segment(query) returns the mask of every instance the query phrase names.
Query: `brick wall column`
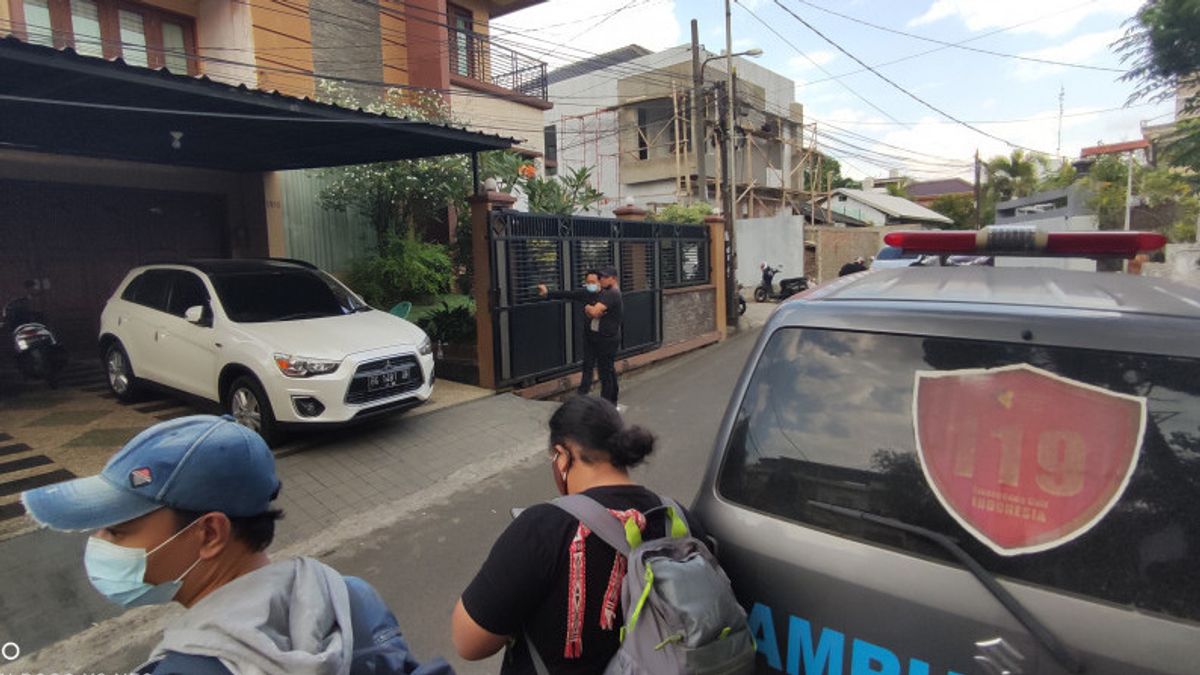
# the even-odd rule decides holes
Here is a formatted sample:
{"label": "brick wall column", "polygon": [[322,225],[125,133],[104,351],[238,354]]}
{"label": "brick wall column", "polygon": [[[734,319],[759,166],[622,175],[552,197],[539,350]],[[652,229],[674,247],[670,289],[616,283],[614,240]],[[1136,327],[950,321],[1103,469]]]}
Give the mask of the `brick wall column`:
{"label": "brick wall column", "polygon": [[476,308],[477,343],[476,348],[480,387],[495,389],[497,383],[494,342],[494,321],[495,296],[491,263],[491,244],[489,216],[492,211],[511,208],[517,199],[506,193],[489,191],[469,198],[471,213],[472,250],[474,271],[473,275],[472,292]]}
{"label": "brick wall column", "polygon": [[705,217],[704,222],[709,228],[710,248],[709,256],[710,262],[710,280],[716,290],[715,330],[719,332],[723,340],[727,335],[726,307],[727,303],[726,272],[725,267],[726,258],[725,243],[725,217],[721,215],[710,215]]}

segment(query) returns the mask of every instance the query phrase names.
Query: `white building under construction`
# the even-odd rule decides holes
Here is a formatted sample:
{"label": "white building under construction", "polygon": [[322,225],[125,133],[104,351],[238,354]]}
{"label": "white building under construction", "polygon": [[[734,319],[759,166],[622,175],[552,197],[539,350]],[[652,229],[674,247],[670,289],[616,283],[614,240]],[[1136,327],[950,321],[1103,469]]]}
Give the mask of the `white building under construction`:
{"label": "white building under construction", "polygon": [[[708,184],[709,203],[720,204],[722,180],[717,149],[718,97],[715,90],[725,81],[725,58],[714,58],[704,69],[704,143],[693,143],[692,109],[693,73],[691,46],[685,45],[654,53],[639,46],[632,45],[549,72],[549,99],[555,106],[545,114],[547,173],[564,173],[582,166],[592,169],[594,185],[608,196],[607,212],[631,198],[639,206],[653,210],[669,203],[688,203],[698,197],[702,180]],[[804,213],[814,197],[812,187],[824,194],[828,186],[806,186],[806,165],[817,159],[805,149],[803,107],[795,101],[795,82],[742,58],[735,58],[736,125],[733,164],[737,217],[748,218]],[[698,177],[696,149],[705,150],[705,176]],[[701,50],[701,61],[715,55]]]}

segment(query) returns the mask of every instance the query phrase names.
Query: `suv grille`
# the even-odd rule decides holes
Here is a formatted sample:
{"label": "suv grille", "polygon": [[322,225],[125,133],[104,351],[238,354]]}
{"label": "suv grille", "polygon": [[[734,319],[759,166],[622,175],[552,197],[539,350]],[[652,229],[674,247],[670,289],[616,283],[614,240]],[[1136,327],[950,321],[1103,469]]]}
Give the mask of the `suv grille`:
{"label": "suv grille", "polygon": [[425,379],[419,362],[415,356],[404,355],[368,362],[359,366],[348,389],[345,399],[346,404],[360,404],[396,396],[420,388]]}

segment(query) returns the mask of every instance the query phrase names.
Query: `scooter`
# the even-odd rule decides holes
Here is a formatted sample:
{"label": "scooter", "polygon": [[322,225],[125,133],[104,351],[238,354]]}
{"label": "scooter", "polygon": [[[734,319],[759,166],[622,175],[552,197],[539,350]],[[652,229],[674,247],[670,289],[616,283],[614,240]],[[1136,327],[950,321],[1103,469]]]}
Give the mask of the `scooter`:
{"label": "scooter", "polygon": [[738,312],[738,316],[741,316],[745,314],[747,308],[747,304],[742,294],[743,286],[739,283],[737,286],[736,300]]}
{"label": "scooter", "polygon": [[65,347],[61,345],[53,332],[38,314],[26,311],[14,301],[4,308],[4,328],[6,332],[10,331],[12,348],[18,371],[27,379],[43,379],[52,389],[57,387],[59,374],[67,362],[67,353]]}
{"label": "scooter", "polygon": [[777,267],[767,266],[763,268],[762,282],[754,290],[754,300],[761,303],[769,300],[780,301],[808,289],[809,285],[807,277],[797,277],[781,279],[778,293],[774,289],[773,279],[781,271],[781,265]]}

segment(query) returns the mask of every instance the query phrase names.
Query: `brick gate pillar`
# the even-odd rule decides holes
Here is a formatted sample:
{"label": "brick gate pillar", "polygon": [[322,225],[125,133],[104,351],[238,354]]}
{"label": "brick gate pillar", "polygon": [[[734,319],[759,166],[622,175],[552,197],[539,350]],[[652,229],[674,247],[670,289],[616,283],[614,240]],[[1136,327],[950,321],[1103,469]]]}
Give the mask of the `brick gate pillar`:
{"label": "brick gate pillar", "polygon": [[493,321],[496,297],[491,258],[490,213],[494,211],[512,207],[516,198],[504,192],[487,191],[469,198],[471,213],[471,224],[473,271],[472,293],[476,309],[476,323],[477,337],[476,352],[480,387],[496,389],[496,375]]}
{"label": "brick gate pillar", "polygon": [[725,217],[721,215],[710,215],[705,217],[704,222],[709,230],[710,250],[709,254],[710,264],[710,281],[715,288],[715,330],[719,332],[722,340],[727,337],[727,308],[726,261]]}

